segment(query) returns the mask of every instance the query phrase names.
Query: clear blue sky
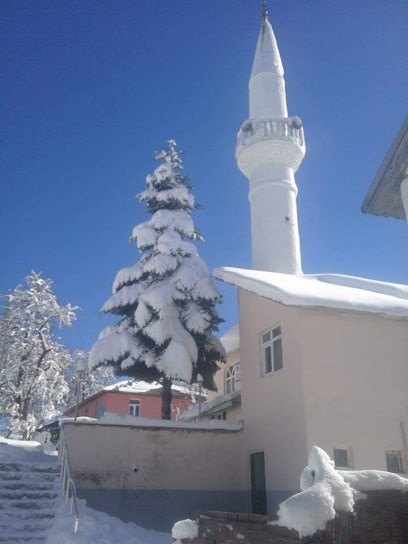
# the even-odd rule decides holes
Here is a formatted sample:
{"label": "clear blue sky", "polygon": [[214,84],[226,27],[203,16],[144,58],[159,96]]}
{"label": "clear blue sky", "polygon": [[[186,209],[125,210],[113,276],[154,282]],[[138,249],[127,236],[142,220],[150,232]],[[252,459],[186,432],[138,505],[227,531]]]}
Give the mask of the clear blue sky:
{"label": "clear blue sky", "polygon": [[[152,152],[173,137],[185,151],[185,169],[195,185],[195,196],[206,208],[194,217],[206,240],[198,248],[210,269],[221,265],[251,267],[248,184],[233,160],[236,133],[248,114],[247,85],[260,25],[260,0],[220,0],[44,1],[4,0],[0,9],[1,74],[1,246],[0,293],[15,287],[32,268],[52,278],[59,299],[82,307],[73,330],[62,335],[71,347],[90,348],[107,319],[97,313],[109,295],[116,271],[139,260],[136,246],[127,243],[132,227],[146,218],[145,207],[133,199],[154,167]],[[285,69],[289,112],[303,119],[308,154],[296,176],[299,188],[298,207],[304,272],[334,272],[408,283],[408,226],[401,221],[364,215],[359,208],[379,165],[407,113],[408,91],[408,3],[404,1],[315,1],[275,0],[269,4],[270,20],[274,28]],[[218,284],[225,301],[219,310],[226,321],[221,330],[234,323],[237,316],[235,289]]]}

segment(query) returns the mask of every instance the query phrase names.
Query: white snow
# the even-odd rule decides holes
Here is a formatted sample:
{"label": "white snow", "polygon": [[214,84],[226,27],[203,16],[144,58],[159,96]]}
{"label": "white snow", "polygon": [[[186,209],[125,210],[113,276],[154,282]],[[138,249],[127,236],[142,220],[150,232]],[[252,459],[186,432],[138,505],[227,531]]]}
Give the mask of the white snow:
{"label": "white snow", "polygon": [[[129,415],[118,414],[113,412],[105,411],[103,415],[98,419],[84,418],[78,418],[77,422],[82,424],[97,425],[101,424],[106,425],[121,425],[137,427],[152,427],[163,428],[186,429],[209,430],[221,430],[234,432],[242,430],[242,422],[232,424],[217,420],[197,422],[189,422],[170,420],[155,419],[151,418],[136,417]],[[64,422],[75,423],[74,418],[62,418],[61,421]]]}
{"label": "white snow", "polygon": [[[216,397],[212,400],[201,404],[201,411],[202,415],[204,415],[218,406],[227,402],[232,401],[241,397],[241,390],[237,390],[224,395],[220,395]],[[199,415],[199,407],[198,403],[190,406],[180,415],[180,420],[185,421],[191,420],[197,418]]]}
{"label": "white snow", "polygon": [[48,449],[36,441],[31,441],[7,439],[0,436],[0,461],[4,463],[19,462],[17,463],[34,462],[43,462],[49,464],[55,462],[55,452]]}
{"label": "white snow", "polygon": [[172,539],[170,534],[144,529],[131,522],[126,524],[120,520],[105,513],[97,511],[87,507],[84,500],[78,500],[79,520],[79,525],[78,532],[74,535],[73,528],[73,516],[69,514],[69,509],[64,500],[58,511],[55,523],[48,533],[46,543],[49,544],[109,544],[125,542],[131,544],[172,544]]}
{"label": "white snow", "polygon": [[239,324],[235,324],[223,334],[220,338],[220,340],[225,349],[227,354],[229,354],[239,349],[240,345]]}
{"label": "white snow", "polygon": [[342,471],[340,473],[344,480],[354,489],[361,492],[364,492],[376,490],[398,490],[402,492],[408,492],[408,478],[397,474],[383,471],[373,470],[351,471]]}
{"label": "white snow", "polygon": [[172,535],[173,539],[176,539],[176,543],[182,539],[192,539],[197,538],[199,533],[199,529],[198,525],[195,521],[188,519],[182,520],[177,522],[173,527],[172,531]]}
{"label": "white snow", "polygon": [[367,312],[394,318],[408,319],[408,286],[355,277],[332,274],[298,275],[225,267],[215,269],[213,274],[216,278],[284,305],[312,308],[332,308],[351,311]]}
{"label": "white snow", "polygon": [[355,500],[366,498],[361,492],[374,490],[395,489],[404,492],[408,492],[408,480],[392,473],[371,470],[361,471],[337,471],[334,467],[334,463],[324,451],[314,445],[309,454],[308,466],[303,470],[300,480],[301,492],[292,496],[279,505],[278,520],[270,523],[274,525],[286,526],[299,532],[300,537],[312,535],[317,531],[324,529],[328,521],[334,519],[336,511],[353,512]]}
{"label": "white snow", "polygon": [[[144,393],[154,391],[159,391],[162,386],[159,382],[151,382],[151,383],[139,380],[124,380],[108,386],[103,388],[104,391],[118,391],[128,393]],[[186,386],[175,384],[173,383],[171,388],[173,392],[177,392],[186,395],[186,396],[191,394],[190,388]]]}

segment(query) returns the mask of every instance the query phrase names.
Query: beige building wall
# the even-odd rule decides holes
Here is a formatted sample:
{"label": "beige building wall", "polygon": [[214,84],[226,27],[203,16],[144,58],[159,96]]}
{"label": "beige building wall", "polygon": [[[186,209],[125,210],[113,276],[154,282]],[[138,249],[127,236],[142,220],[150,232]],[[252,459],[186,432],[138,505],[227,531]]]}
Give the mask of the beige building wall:
{"label": "beige building wall", "polygon": [[405,449],[402,425],[408,430],[408,322],[336,311],[320,310],[300,310],[300,331],[303,383],[307,431],[307,448],[316,444],[333,456],[333,447],[346,448],[350,446],[355,469],[386,469],[385,451]]}
{"label": "beige building wall", "polygon": [[71,469],[78,487],[124,489],[192,490],[205,491],[242,491],[245,487],[245,480],[242,473],[243,460],[241,441],[242,431],[192,429],[157,427],[138,427],[119,425],[77,423],[64,423],[69,451]]}
{"label": "beige building wall", "polygon": [[[247,488],[250,489],[250,452],[265,451],[265,466],[269,511],[273,511],[280,492],[299,490],[299,469],[304,467],[307,461],[307,444],[299,338],[299,313],[297,309],[285,307],[243,290],[239,289],[240,340],[242,391],[242,414],[244,421],[244,447]],[[283,369],[269,375],[262,377],[260,337],[261,333],[278,324],[281,324],[283,348]]]}

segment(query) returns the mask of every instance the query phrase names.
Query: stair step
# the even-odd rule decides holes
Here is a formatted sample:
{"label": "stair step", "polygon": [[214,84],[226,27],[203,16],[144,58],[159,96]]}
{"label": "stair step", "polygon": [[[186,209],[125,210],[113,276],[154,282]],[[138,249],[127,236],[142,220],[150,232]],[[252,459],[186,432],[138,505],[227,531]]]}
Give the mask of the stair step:
{"label": "stair step", "polygon": [[40,503],[34,500],[23,499],[25,500],[20,500],[14,501],[11,500],[7,503],[3,503],[4,510],[16,509],[15,508],[22,510],[34,510],[39,511],[37,510],[49,511],[56,507],[54,503],[42,501]]}
{"label": "stair step", "polygon": [[59,477],[59,473],[33,473],[35,474],[30,473],[10,471],[5,472],[0,472],[0,481],[4,482],[9,481],[48,481],[52,482],[57,480]]}
{"label": "stair step", "polygon": [[0,500],[10,500],[29,499],[34,500],[41,501],[45,499],[55,499],[58,495],[58,493],[54,491],[48,491],[24,490],[20,491],[16,490],[4,491],[0,490]]}
{"label": "stair step", "polygon": [[0,520],[3,522],[10,520],[24,520],[29,521],[34,520],[38,521],[43,520],[50,520],[55,518],[55,512],[51,511],[46,512],[42,511],[22,510],[13,510],[9,511],[4,511],[0,513]]}
{"label": "stair step", "polygon": [[40,520],[30,520],[24,521],[20,518],[10,518],[7,522],[3,520],[0,520],[0,534],[2,534],[13,531],[16,532],[38,532],[45,531],[52,527],[52,523],[48,521]]}
{"label": "stair step", "polygon": [[3,472],[23,472],[52,474],[56,474],[60,472],[60,467],[58,464],[52,465],[30,464],[16,463],[0,463],[0,479]]}
{"label": "stair step", "polygon": [[37,491],[53,491],[59,489],[58,482],[49,481],[51,482],[33,481],[29,482],[23,481],[7,481],[5,482],[0,480],[0,493],[2,492],[15,490],[16,491],[28,490]]}
{"label": "stair step", "polygon": [[0,535],[0,542],[16,543],[29,542],[30,544],[34,544],[41,543],[46,541],[46,536],[31,536],[27,535],[27,536],[12,534],[8,535]]}

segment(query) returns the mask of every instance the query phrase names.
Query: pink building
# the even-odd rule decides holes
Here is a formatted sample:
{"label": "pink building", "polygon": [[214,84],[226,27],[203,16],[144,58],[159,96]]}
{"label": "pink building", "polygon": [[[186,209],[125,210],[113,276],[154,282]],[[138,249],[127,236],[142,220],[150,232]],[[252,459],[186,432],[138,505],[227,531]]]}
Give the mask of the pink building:
{"label": "pink building", "polygon": [[[93,418],[99,418],[105,412],[110,412],[150,418],[161,419],[161,386],[158,382],[149,383],[142,381],[136,381],[126,380],[107,387],[83,400],[79,405],[78,415]],[[172,392],[173,397],[172,402],[171,420],[178,419],[178,415],[188,408],[192,403],[191,394],[187,388],[182,386],[172,385]],[[66,411],[64,415],[68,417],[75,417],[75,407],[72,407]]]}

